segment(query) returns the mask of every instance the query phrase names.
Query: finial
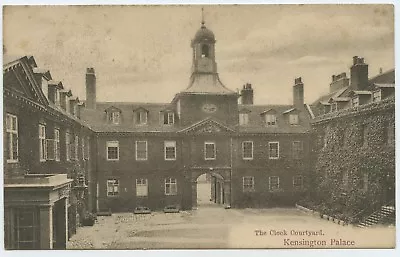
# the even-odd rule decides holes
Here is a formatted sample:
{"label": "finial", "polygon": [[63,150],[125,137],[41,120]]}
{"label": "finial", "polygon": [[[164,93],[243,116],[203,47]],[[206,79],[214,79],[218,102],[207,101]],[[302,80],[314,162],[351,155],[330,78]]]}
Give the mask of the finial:
{"label": "finial", "polygon": [[202,26],[200,27],[205,28],[204,14],[204,8],[202,8],[202,23],[201,21]]}

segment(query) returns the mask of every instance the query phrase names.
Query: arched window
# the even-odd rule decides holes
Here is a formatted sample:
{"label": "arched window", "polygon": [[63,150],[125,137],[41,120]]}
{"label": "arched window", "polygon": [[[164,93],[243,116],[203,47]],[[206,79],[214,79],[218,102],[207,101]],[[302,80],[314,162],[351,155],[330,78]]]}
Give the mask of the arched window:
{"label": "arched window", "polygon": [[202,48],[202,57],[208,57],[209,55],[209,49],[208,45],[203,45]]}

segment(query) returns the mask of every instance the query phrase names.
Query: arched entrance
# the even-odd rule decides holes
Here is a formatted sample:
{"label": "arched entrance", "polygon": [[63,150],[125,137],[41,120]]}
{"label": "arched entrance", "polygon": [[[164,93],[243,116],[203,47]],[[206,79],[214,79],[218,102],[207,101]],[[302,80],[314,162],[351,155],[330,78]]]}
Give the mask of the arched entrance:
{"label": "arched entrance", "polygon": [[207,206],[225,206],[230,205],[230,177],[229,172],[224,171],[220,172],[206,171],[192,171],[192,205],[193,209],[195,209]]}

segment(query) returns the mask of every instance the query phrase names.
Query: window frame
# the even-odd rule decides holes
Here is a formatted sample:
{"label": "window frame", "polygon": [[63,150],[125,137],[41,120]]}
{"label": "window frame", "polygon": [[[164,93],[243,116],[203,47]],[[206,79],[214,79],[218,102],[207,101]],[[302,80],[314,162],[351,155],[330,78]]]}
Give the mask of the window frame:
{"label": "window frame", "polygon": [[[148,190],[149,186],[148,188],[148,179],[146,178],[138,178],[134,181],[136,181],[136,185],[135,190],[136,197],[148,197],[148,192],[149,194]],[[145,194],[140,193],[140,194],[137,193],[140,191],[141,193],[140,189],[139,191],[138,190],[139,187],[144,187],[146,188],[145,193]],[[144,181],[145,181],[145,183],[141,183]],[[141,181],[140,182],[140,183],[137,182]]]}
{"label": "window frame", "polygon": [[[165,192],[164,190],[165,195],[169,196],[176,195],[178,194],[177,179],[172,177],[168,177],[170,178],[165,178],[164,182]],[[169,192],[167,192],[167,188],[169,188]],[[174,190],[171,190],[171,188],[174,188]],[[169,185],[169,187],[166,186]],[[175,187],[172,187],[173,186]],[[173,191],[175,192],[172,192]]]}
{"label": "window frame", "polygon": [[168,111],[170,112],[164,112],[162,118],[163,116],[163,125],[169,126],[167,125],[173,125],[175,122],[175,116],[174,112]]}
{"label": "window frame", "polygon": [[[269,179],[268,184],[268,188],[269,192],[274,192],[279,191],[281,190],[280,181],[280,177],[278,176],[269,176],[268,181]],[[277,187],[275,188],[270,187],[272,186],[272,183],[271,183],[273,178],[277,178]]]}
{"label": "window frame", "polygon": [[[292,181],[293,189],[298,190],[303,190],[304,188],[304,176],[302,175],[296,175],[292,177]],[[296,185],[299,184],[295,182],[299,182],[299,180],[295,181],[297,180],[295,179],[300,179],[301,182],[300,185]]]}
{"label": "window frame", "polygon": [[79,160],[79,136],[77,135],[75,135],[74,140],[74,160]]}
{"label": "window frame", "polygon": [[[295,140],[293,141],[292,142],[292,158],[295,159],[302,159],[303,157],[303,149],[304,151],[303,145],[303,141],[299,140]],[[295,148],[295,144],[298,143],[299,143],[299,146],[296,150]]]}
{"label": "window frame", "polygon": [[[175,161],[177,156],[176,155],[177,150],[176,147],[176,141],[171,140],[167,141],[169,140],[165,141],[164,142],[164,160],[167,161]],[[167,158],[167,148],[171,148],[173,147],[174,151],[174,157],[172,158]],[[173,144],[173,146],[168,146],[167,145],[169,144]]]}
{"label": "window frame", "polygon": [[[253,160],[254,156],[254,145],[253,141],[242,141],[242,159],[245,160]],[[246,157],[245,154],[245,144],[247,144],[250,143],[251,145],[251,157]]]}
{"label": "window frame", "polygon": [[[19,150],[18,129],[18,117],[15,115],[8,113],[6,113],[6,133],[9,138],[8,146],[4,146],[8,149],[7,163],[18,163],[19,161]],[[15,143],[16,149],[16,156],[14,156],[14,140],[16,140],[16,145]],[[15,127],[14,129],[13,125],[15,119]]]}
{"label": "window frame", "polygon": [[71,136],[69,131],[66,131],[65,133],[65,137],[66,153],[66,161],[71,161]]}
{"label": "window frame", "polygon": [[[270,141],[272,142],[268,142],[268,155],[269,159],[273,159],[275,160],[280,158],[280,146],[279,141]],[[277,144],[277,157],[272,157],[271,154],[271,145],[273,144]]]}
{"label": "window frame", "polygon": [[351,106],[354,107],[358,107],[360,105],[359,100],[359,96],[355,96],[351,98]]}
{"label": "window frame", "polygon": [[331,112],[337,112],[338,110],[338,103],[337,102],[333,102],[332,104],[331,102]]}
{"label": "window frame", "polygon": [[[107,161],[119,161],[119,141],[106,141],[106,157]],[[117,155],[115,159],[111,159],[109,155],[109,148],[116,148],[116,155]],[[111,146],[114,144],[116,144],[116,146]]]}
{"label": "window frame", "polygon": [[137,112],[137,121],[136,119],[137,125],[147,125],[148,121],[148,112],[144,110],[141,110]]}
{"label": "window frame", "polygon": [[[147,161],[148,159],[148,144],[147,140],[136,140],[135,143],[135,160],[138,161]],[[141,143],[145,143],[145,158],[139,158],[138,153],[139,153],[138,149],[138,145]]]}
{"label": "window frame", "polygon": [[299,125],[299,116],[296,112],[294,115],[294,113],[290,113],[292,114],[289,114],[289,123],[292,127],[293,126]]}
{"label": "window frame", "polygon": [[248,125],[249,119],[249,114],[247,113],[239,113],[239,125]]}
{"label": "window frame", "polygon": [[87,159],[86,158],[86,150],[85,146],[86,148],[85,140],[85,136],[82,136],[81,143],[82,159],[83,160]]}
{"label": "window frame", "polygon": [[[377,90],[372,92],[372,102],[378,102],[382,101],[382,90],[380,89]],[[375,96],[378,95],[378,97]]]}
{"label": "window frame", "polygon": [[[204,160],[216,160],[216,143],[212,141],[205,141],[204,144]],[[209,158],[208,156],[207,158],[207,145],[213,145],[213,157]]]}
{"label": "window frame", "polygon": [[276,126],[277,124],[277,119],[276,114],[271,114],[271,113],[269,114],[265,114],[265,122],[266,126]]}
{"label": "window frame", "polygon": [[59,162],[61,159],[61,155],[60,150],[61,152],[60,145],[60,130],[59,128],[55,128],[54,131],[54,145],[55,157],[55,161]]}
{"label": "window frame", "polygon": [[43,124],[39,124],[39,161],[41,162],[45,162],[47,159],[47,151],[46,134],[46,126]]}
{"label": "window frame", "polygon": [[[254,192],[255,190],[255,181],[254,176],[243,176],[242,179],[242,191],[245,192]],[[250,179],[250,183],[246,183],[244,182],[249,182],[248,179]]]}
{"label": "window frame", "polygon": [[110,113],[110,119],[111,123],[115,125],[119,125],[121,122],[121,113],[118,111],[113,111],[111,112]]}
{"label": "window frame", "polygon": [[[106,182],[106,187],[107,197],[118,197],[120,194],[120,186],[119,179],[117,178],[108,178]],[[109,190],[110,186],[109,186],[111,182],[113,184],[111,185],[113,190],[111,191]],[[118,190],[115,190],[116,189]]]}

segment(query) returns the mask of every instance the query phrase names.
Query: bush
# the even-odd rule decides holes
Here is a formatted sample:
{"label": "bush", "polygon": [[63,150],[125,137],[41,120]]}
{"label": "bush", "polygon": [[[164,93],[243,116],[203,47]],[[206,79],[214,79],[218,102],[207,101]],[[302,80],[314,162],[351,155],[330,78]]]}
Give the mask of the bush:
{"label": "bush", "polygon": [[83,217],[82,221],[82,225],[85,226],[93,226],[95,222],[96,218],[96,214],[95,216],[93,213],[86,212]]}

